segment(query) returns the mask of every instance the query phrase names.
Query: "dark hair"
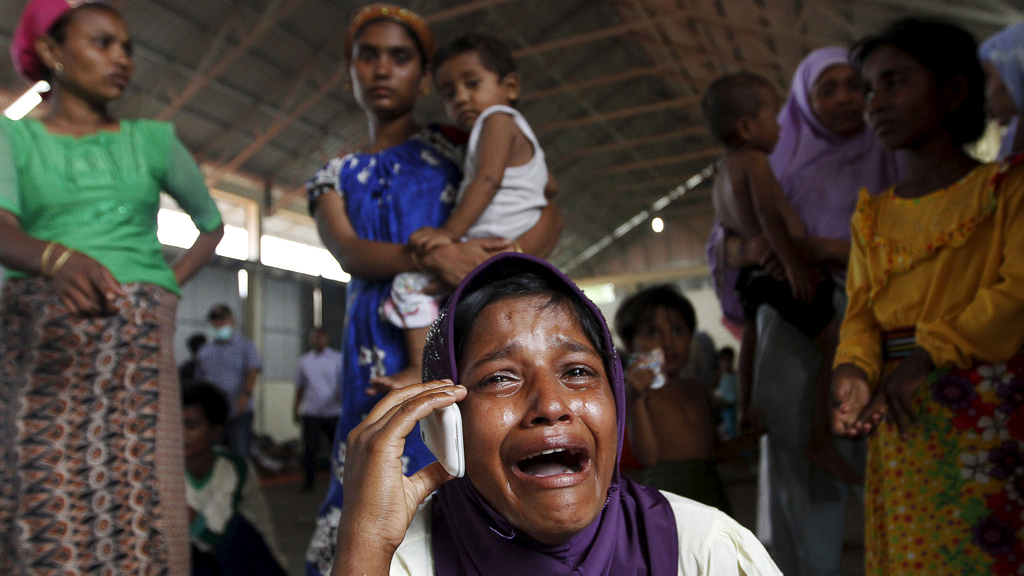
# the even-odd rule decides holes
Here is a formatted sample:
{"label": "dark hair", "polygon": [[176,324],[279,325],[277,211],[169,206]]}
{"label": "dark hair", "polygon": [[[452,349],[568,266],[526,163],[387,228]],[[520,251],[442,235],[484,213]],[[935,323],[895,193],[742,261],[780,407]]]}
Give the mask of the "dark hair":
{"label": "dark hair", "polygon": [[472,329],[476,320],[486,307],[502,300],[534,296],[545,296],[549,298],[542,308],[561,307],[573,315],[590,342],[602,358],[607,371],[611,352],[605,344],[601,322],[575,292],[560,283],[556,283],[538,274],[531,272],[514,272],[513,274],[495,281],[485,283],[477,289],[464,293],[455,307],[453,323],[455,359],[457,363],[461,358],[466,340]]}
{"label": "dark hair", "polygon": [[723,76],[712,83],[702,98],[701,104],[705,121],[712,136],[723,145],[728,146],[740,144],[736,130],[736,126],[740,119],[755,117],[768,103],[764,97],[766,91],[774,92],[775,87],[769,80],[760,75],[749,72],[739,72]]}
{"label": "dark hair", "polygon": [[111,5],[100,2],[89,2],[78,6],[70,10],[60,17],[50,28],[46,33],[51,37],[59,44],[63,44],[66,40],[67,28],[77,15],[84,10],[91,9],[105,11],[119,18],[124,19],[119,11]]}
{"label": "dark hair", "polygon": [[517,70],[510,49],[500,40],[491,36],[475,33],[471,33],[460,37],[440,49],[437,53],[432,65],[432,70],[435,74],[443,63],[457,56],[471,52],[477,53],[484,68],[496,74],[500,80]]}
{"label": "dark hair", "polygon": [[228,305],[221,303],[223,304],[218,304],[212,307],[209,312],[207,317],[208,321],[217,321],[232,318],[233,320],[234,316],[232,310]]}
{"label": "dark hair", "polygon": [[182,403],[183,407],[196,405],[200,406],[208,422],[212,426],[224,425],[227,421],[229,410],[228,401],[222,392],[211,384],[204,382],[187,380],[182,383]]}
{"label": "dark hair", "polygon": [[[362,24],[355,32],[352,36],[352,45],[356,43],[366,28],[371,25],[382,22],[390,22],[400,26],[412,40],[417,50],[422,70],[425,72],[428,66],[428,58],[426,50],[420,37],[410,25],[400,20],[384,16],[372,19]],[[349,50],[349,60],[352,57],[351,50]]]}
{"label": "dark hair", "polygon": [[879,34],[862,39],[851,49],[853,65],[860,71],[866,59],[871,53],[884,46],[891,46],[908,55],[930,71],[935,77],[938,88],[944,88],[960,76],[967,82],[967,97],[958,108],[948,113],[945,121],[957,144],[963,145],[977,140],[985,130],[986,123],[984,109],[984,72],[977,55],[977,44],[972,36],[960,27],[941,21],[909,18],[899,20],[891,24]]}
{"label": "dark hair", "polygon": [[187,339],[187,344],[193,355],[195,355],[202,346],[207,342],[207,338],[205,334],[201,333],[195,333]]}
{"label": "dark hair", "polygon": [[727,356],[730,358],[735,358],[735,352],[733,348],[728,346],[721,348],[718,352],[718,358],[720,359]]}
{"label": "dark hair", "polygon": [[616,331],[626,346],[630,347],[637,329],[639,325],[651,319],[655,313],[657,308],[666,308],[680,313],[691,332],[696,331],[696,316],[694,308],[690,301],[670,285],[666,284],[646,289],[627,299],[618,309],[615,316],[615,325]]}

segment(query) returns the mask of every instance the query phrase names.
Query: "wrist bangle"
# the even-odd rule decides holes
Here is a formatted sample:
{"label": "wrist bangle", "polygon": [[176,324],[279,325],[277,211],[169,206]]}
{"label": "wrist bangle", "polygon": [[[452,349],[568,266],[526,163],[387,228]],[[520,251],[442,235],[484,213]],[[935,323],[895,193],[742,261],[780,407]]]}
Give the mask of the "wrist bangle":
{"label": "wrist bangle", "polygon": [[416,269],[422,272],[426,271],[424,267],[421,264],[415,251],[410,251],[410,257]]}
{"label": "wrist bangle", "polygon": [[50,278],[55,277],[59,271],[70,258],[75,251],[67,247],[64,252],[60,255],[54,264],[50,272]]}
{"label": "wrist bangle", "polygon": [[40,260],[40,264],[39,268],[41,273],[44,277],[49,275],[46,270],[48,260],[49,260],[53,252],[57,246],[56,242],[51,241],[47,245],[42,253]]}
{"label": "wrist bangle", "polygon": [[523,249],[518,241],[512,241],[511,246],[512,250],[515,252],[520,253],[524,253]]}

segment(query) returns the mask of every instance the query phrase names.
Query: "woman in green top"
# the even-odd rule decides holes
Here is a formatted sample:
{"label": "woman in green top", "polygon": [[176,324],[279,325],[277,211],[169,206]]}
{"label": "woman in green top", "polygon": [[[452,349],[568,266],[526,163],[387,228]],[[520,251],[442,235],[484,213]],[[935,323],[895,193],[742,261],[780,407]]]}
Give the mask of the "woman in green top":
{"label": "woman in green top", "polygon": [[[47,79],[52,87],[44,120],[0,121],[0,264],[8,269],[0,309],[0,574],[42,573],[187,574],[189,569],[180,401],[173,358],[174,312],[181,284],[205,264],[223,235],[221,219],[198,169],[169,124],[143,120],[118,120],[109,113],[107,104],[121,96],[132,74],[131,41],[126,24],[116,10],[103,4],[52,0],[31,0],[11,41],[16,68],[31,81]],[[160,190],[166,190],[188,212],[201,232],[194,245],[172,268],[163,258],[156,234]]]}

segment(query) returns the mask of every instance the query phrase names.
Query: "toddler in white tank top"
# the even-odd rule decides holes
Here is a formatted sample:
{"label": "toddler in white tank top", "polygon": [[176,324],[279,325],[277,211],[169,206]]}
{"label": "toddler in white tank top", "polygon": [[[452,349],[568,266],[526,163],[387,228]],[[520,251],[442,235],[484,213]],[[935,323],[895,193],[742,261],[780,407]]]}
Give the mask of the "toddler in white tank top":
{"label": "toddler in white tank top", "polygon": [[[470,132],[463,178],[452,214],[442,228],[422,228],[411,235],[408,245],[413,254],[425,253],[438,246],[468,238],[501,237],[514,241],[537,223],[547,202],[545,191],[549,177],[543,150],[525,118],[512,107],[519,96],[520,84],[509,50],[496,38],[471,33],[458,39],[437,54],[434,64],[434,76],[449,117],[460,128]],[[437,315],[443,298],[423,293],[432,278],[424,273],[401,273],[394,278],[390,299],[383,305],[382,312],[392,324],[404,330],[409,364],[402,372],[371,380],[371,384],[382,392],[420,381],[422,351],[429,327]]]}

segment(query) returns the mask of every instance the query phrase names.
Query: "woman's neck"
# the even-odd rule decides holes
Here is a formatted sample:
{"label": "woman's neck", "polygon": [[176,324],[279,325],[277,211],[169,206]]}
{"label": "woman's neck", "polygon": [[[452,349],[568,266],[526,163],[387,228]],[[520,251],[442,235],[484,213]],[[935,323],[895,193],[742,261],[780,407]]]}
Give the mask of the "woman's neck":
{"label": "woman's neck", "polygon": [[47,113],[44,116],[43,121],[47,128],[54,132],[79,136],[90,134],[106,129],[111,129],[116,126],[117,121],[108,111],[105,103],[100,104],[87,101],[61,89],[55,86]]}
{"label": "woman's neck", "polygon": [[367,112],[367,118],[369,129],[369,139],[371,143],[369,152],[374,153],[396,146],[406,141],[420,131],[420,126],[416,123],[411,110],[398,116],[391,118],[382,118],[375,115],[371,112]]}
{"label": "woman's neck", "polygon": [[943,134],[911,149],[902,150],[902,158],[906,176],[896,189],[896,195],[905,198],[918,198],[947,187],[960,180],[979,164],[964,152],[962,148],[954,142],[951,134],[944,132]]}

